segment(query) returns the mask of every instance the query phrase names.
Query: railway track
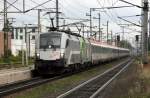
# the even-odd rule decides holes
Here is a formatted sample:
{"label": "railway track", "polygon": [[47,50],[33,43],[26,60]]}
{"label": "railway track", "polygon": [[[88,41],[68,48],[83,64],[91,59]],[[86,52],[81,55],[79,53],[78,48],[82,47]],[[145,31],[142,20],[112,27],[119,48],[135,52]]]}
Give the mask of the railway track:
{"label": "railway track", "polygon": [[57,97],[58,98],[97,98],[104,89],[119,75],[134,61],[130,59],[126,61],[104,72],[104,73],[97,76],[87,81],[82,84],[81,84],[65,93]]}
{"label": "railway track", "polygon": [[60,75],[55,75],[48,78],[47,76],[46,78],[40,77],[36,77],[29,80],[27,80],[15,83],[3,85],[4,86],[0,86],[0,98],[3,96],[9,95],[17,92],[23,90],[31,88],[35,86],[50,82],[55,80],[60,79],[65,77],[70,76],[77,73],[85,71],[89,69],[90,69],[90,67],[86,69],[83,69],[69,73],[67,73]]}
{"label": "railway track", "polygon": [[17,83],[9,84],[2,86],[0,86],[0,97],[8,95],[15,93],[17,93],[19,91],[23,91],[23,90],[31,88],[39,85],[53,81],[59,79],[69,76],[70,76],[77,73],[85,71],[89,69],[91,69],[91,67],[90,67],[86,69],[82,69],[78,71],[75,71],[71,73],[67,73],[57,76],[49,77],[51,78],[36,77],[29,80],[23,81]]}
{"label": "railway track", "polygon": [[4,96],[12,94],[17,92],[20,91],[34,87],[42,84],[50,82],[55,80],[60,79],[64,77],[69,76],[69,74],[64,74],[66,75],[55,76],[50,78],[36,77],[29,80],[24,81],[16,83],[6,85],[2,86],[0,86],[0,98]]}

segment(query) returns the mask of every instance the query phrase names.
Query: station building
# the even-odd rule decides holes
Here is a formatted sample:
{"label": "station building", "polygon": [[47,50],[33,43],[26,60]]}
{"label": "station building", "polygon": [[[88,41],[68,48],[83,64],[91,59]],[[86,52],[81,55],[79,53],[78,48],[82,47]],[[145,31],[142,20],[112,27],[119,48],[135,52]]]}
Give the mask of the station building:
{"label": "station building", "polygon": [[[38,28],[37,26],[31,26],[27,27],[13,27],[12,32],[11,47],[12,54],[15,56],[18,55],[19,51],[23,51],[21,50],[26,51],[28,48],[28,55],[30,56],[34,56],[35,52],[35,35],[37,34]],[[27,47],[27,44],[26,44],[29,40],[29,44]]]}

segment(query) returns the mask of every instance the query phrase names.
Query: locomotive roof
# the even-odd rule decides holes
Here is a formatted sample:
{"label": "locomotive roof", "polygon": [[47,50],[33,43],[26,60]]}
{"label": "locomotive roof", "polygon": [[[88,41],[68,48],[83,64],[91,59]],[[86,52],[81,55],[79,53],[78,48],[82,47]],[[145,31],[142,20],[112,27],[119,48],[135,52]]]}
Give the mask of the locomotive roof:
{"label": "locomotive roof", "polygon": [[[79,37],[82,37],[80,34],[74,33],[70,31],[65,31],[67,30],[63,31],[65,30],[61,30],[59,31],[55,31],[43,32],[46,33],[64,33],[68,34]],[[43,34],[42,32],[41,34]]]}
{"label": "locomotive roof", "polygon": [[[91,44],[103,47],[116,49],[125,50],[129,50],[129,49],[118,47],[111,45],[106,44],[101,42],[95,41],[85,38],[83,39],[85,39],[89,40]],[[44,32],[47,33],[61,33],[59,34],[64,33],[69,34],[74,36],[81,37],[83,38],[82,36],[76,33],[74,33],[70,31],[66,31],[60,30],[62,31],[56,31]],[[45,33],[40,33],[43,34]]]}

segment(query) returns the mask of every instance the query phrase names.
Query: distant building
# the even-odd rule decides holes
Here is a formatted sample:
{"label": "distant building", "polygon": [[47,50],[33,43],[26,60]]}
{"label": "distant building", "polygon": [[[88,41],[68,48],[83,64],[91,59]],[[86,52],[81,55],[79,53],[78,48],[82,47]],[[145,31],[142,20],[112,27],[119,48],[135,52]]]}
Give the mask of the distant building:
{"label": "distant building", "polygon": [[26,44],[28,37],[30,37],[29,40],[30,43],[28,47],[30,48],[28,48],[29,54],[30,56],[34,56],[35,50],[35,35],[37,34],[38,28],[37,26],[31,26],[26,28],[24,27],[13,27],[12,32],[12,39],[11,44],[12,44],[11,46],[12,54],[16,56],[17,54],[18,56],[19,51],[24,50],[26,51],[27,47],[26,49]]}
{"label": "distant building", "polygon": [[[4,32],[2,31],[0,31],[0,56],[1,58],[4,54]],[[8,36],[8,49],[11,50],[11,33],[9,31]]]}

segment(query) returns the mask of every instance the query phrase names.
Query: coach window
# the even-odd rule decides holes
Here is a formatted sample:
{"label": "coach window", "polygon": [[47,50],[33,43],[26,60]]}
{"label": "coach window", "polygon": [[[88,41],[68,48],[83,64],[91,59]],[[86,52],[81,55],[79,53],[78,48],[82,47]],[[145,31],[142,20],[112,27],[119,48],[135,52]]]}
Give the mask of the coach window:
{"label": "coach window", "polygon": [[23,33],[23,29],[21,27],[20,29],[20,33]]}
{"label": "coach window", "polygon": [[20,36],[20,40],[24,39],[23,38],[23,36]]}
{"label": "coach window", "polygon": [[35,28],[32,28],[32,32],[35,33]]}
{"label": "coach window", "polygon": [[18,29],[16,27],[16,36],[15,36],[17,40],[18,38]]}
{"label": "coach window", "polygon": [[35,40],[35,36],[33,34],[32,39],[33,40]]}

